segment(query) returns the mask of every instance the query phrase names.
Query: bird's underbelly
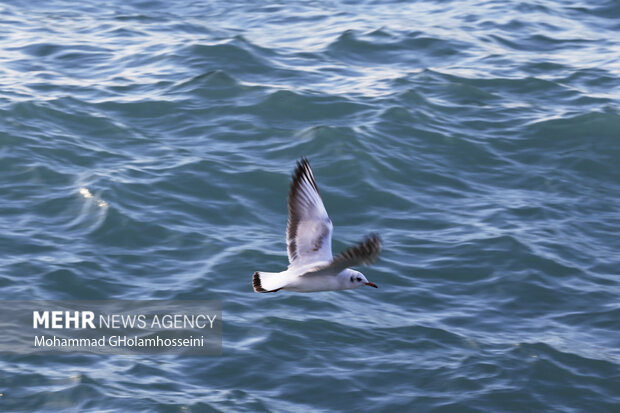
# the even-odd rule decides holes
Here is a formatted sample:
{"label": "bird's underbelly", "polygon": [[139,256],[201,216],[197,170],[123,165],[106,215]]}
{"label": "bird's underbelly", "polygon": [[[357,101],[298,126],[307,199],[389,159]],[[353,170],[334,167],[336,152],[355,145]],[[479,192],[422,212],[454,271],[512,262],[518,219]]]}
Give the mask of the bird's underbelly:
{"label": "bird's underbelly", "polygon": [[336,290],[341,289],[341,287],[337,277],[333,276],[309,276],[305,277],[300,277],[283,287],[284,290],[299,292],[312,292],[332,290]]}

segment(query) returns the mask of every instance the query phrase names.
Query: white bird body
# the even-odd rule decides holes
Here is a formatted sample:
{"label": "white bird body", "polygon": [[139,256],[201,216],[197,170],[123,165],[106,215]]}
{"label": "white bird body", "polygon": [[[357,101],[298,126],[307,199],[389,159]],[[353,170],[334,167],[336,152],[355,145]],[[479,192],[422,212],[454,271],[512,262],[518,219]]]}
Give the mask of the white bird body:
{"label": "white bird body", "polygon": [[333,226],[324,206],[311,170],[308,161],[303,158],[298,164],[294,174],[288,201],[289,211],[289,219],[287,227],[287,248],[290,264],[287,270],[278,273],[270,272],[254,272],[253,277],[253,287],[256,292],[276,292],[282,289],[299,292],[309,292],[352,289],[365,285],[376,287],[374,283],[369,282],[363,274],[347,267],[355,265],[368,264],[376,259],[381,249],[381,239],[373,233],[361,243],[348,249],[336,257],[332,257],[331,242]]}
{"label": "white bird body", "polygon": [[[328,273],[317,275],[310,275],[317,266],[311,265],[299,268],[294,267],[278,273],[273,273],[259,272],[262,287],[269,291],[280,289],[299,292],[313,292],[356,288],[360,285],[355,285],[350,282],[351,275],[356,276],[358,272],[348,269],[339,272],[334,274]],[[330,262],[316,263],[327,266]],[[304,278],[299,275],[304,273]]]}

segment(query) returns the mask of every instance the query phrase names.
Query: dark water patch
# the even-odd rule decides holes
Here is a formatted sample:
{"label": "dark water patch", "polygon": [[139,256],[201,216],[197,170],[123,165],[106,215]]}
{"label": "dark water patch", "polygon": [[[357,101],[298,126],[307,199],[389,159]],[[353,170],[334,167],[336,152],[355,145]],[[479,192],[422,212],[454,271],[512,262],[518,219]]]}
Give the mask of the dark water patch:
{"label": "dark water patch", "polygon": [[143,23],[159,23],[161,20],[160,16],[153,15],[149,14],[118,13],[112,18],[122,22],[129,21],[133,21]]}
{"label": "dark water patch", "polygon": [[525,13],[537,14],[539,13],[543,15],[548,15],[552,14],[552,10],[547,6],[543,4],[524,1],[518,3],[515,7],[516,10]]}
{"label": "dark water patch", "polygon": [[[620,115],[614,111],[609,110],[604,112],[598,111],[582,114],[570,114],[561,118],[551,119],[533,123],[531,126],[532,132],[538,135],[557,136],[561,136],[565,139],[572,139],[579,140],[580,138],[603,139],[614,139],[618,136],[616,132],[620,126]],[[607,146],[613,150],[613,146]]]}
{"label": "dark water patch", "polygon": [[540,62],[534,61],[525,63],[520,69],[532,75],[538,75],[549,76],[550,74],[567,73],[572,73],[573,69],[565,65],[554,62],[550,62],[546,61]]}
{"label": "dark water patch", "polygon": [[441,39],[425,36],[419,32],[413,32],[400,35],[391,35],[384,30],[380,31],[374,31],[368,34],[361,34],[353,30],[347,30],[328,46],[327,52],[333,58],[356,64],[387,65],[407,65],[408,68],[423,67],[424,63],[431,59],[437,58],[448,59],[462,53],[462,49],[459,48],[456,41],[449,42]]}
{"label": "dark water patch", "polygon": [[147,246],[154,246],[162,243],[173,236],[173,232],[166,228],[154,222],[140,221],[120,213],[116,208],[110,208],[107,213],[104,221],[101,226],[91,233],[90,237],[99,244],[113,246],[117,248],[133,248]]}
{"label": "dark water patch", "polygon": [[323,121],[331,120],[337,124],[339,119],[355,114],[359,114],[370,107],[365,105],[353,102],[345,98],[335,98],[326,96],[301,94],[285,90],[281,90],[269,94],[267,98],[258,104],[247,108],[246,112],[265,120],[278,121],[286,123],[307,121],[309,119],[313,119],[316,121]]}
{"label": "dark water patch", "polygon": [[[103,293],[105,284],[101,279],[97,281],[97,285],[85,283],[83,278],[90,278],[90,274],[78,274],[71,270],[67,269],[58,269],[41,275],[40,286],[53,296],[63,297],[61,299],[72,299],[99,300],[109,298]],[[71,292],[69,295],[66,292],[68,288]]]}
{"label": "dark water patch", "polygon": [[446,74],[441,74],[435,73],[434,76],[439,76],[459,84],[471,85],[484,91],[489,90],[494,90],[496,95],[500,95],[505,99],[509,96],[519,97],[523,96],[527,99],[548,97],[553,96],[557,99],[563,99],[575,96],[576,92],[562,85],[552,81],[535,77],[495,78],[473,78],[457,77]]}
{"label": "dark water patch", "polygon": [[268,71],[279,70],[265,58],[260,55],[267,54],[266,49],[260,49],[252,46],[246,41],[237,39],[226,43],[208,44],[196,44],[188,46],[178,52],[191,67],[205,71],[222,70],[227,67],[229,73],[245,78],[252,78]]}
{"label": "dark water patch", "polygon": [[[551,399],[556,404],[563,405],[569,399],[574,406],[585,408],[600,397],[610,400],[605,405],[606,410],[614,404],[609,398],[618,392],[612,386],[613,378],[617,376],[616,367],[613,363],[589,359],[581,356],[556,350],[552,347],[542,343],[525,343],[512,351],[512,355],[519,357],[529,356],[533,360],[523,366],[524,373],[530,377],[530,383],[528,387],[532,389],[536,388],[536,392],[545,393],[551,391],[555,383],[563,383],[565,387],[572,389],[570,396],[564,392],[552,393],[556,396]],[[599,387],[594,391],[592,387],[582,385],[584,379],[598,383]]]}
{"label": "dark water patch", "polygon": [[532,35],[522,39],[514,39],[494,34],[488,36],[495,42],[500,45],[508,47],[514,50],[523,51],[535,50],[540,51],[555,51],[569,48],[573,49],[583,47],[588,43],[592,41],[590,40],[577,38],[569,39],[554,38],[549,36],[539,35]]}
{"label": "dark water patch", "polygon": [[35,64],[30,58],[18,60],[13,63],[13,67],[18,70],[29,71],[48,71],[53,73],[83,78],[90,78],[93,68],[97,68],[106,63],[112,56],[112,50],[108,48],[91,46],[86,44],[63,44],[41,43],[39,44],[33,44],[15,49],[29,56],[38,58]]}
{"label": "dark water patch", "polygon": [[[3,166],[8,167],[5,171],[3,186],[7,191],[8,199],[18,200],[23,201],[23,193],[29,189],[34,190],[38,190],[40,185],[51,187],[62,187],[66,188],[71,185],[73,178],[71,174],[54,169],[44,164],[36,163],[23,164],[24,160],[16,157],[4,158]],[[16,191],[8,191],[12,187]],[[29,188],[30,184],[33,187]]]}
{"label": "dark water patch", "polygon": [[180,105],[177,101],[147,99],[133,102],[127,102],[111,100],[99,103],[96,106],[102,110],[114,113],[122,119],[131,119],[143,120],[150,124],[156,124],[158,120],[166,116],[174,118],[173,114],[177,111],[175,109]]}
{"label": "dark water patch", "polygon": [[597,4],[590,4],[578,6],[574,5],[568,6],[569,10],[577,11],[579,15],[587,14],[602,18],[607,19],[613,20],[620,17],[620,6],[615,2],[611,0],[607,0]]}
{"label": "dark water patch", "polygon": [[[504,311],[510,311],[522,317],[531,317],[536,314],[547,313],[552,314],[559,308],[570,306],[572,302],[572,296],[565,294],[559,295],[554,287],[555,282],[551,280],[537,281],[531,275],[528,280],[527,276],[524,281],[520,276],[521,283],[513,277],[507,284],[506,288],[511,292],[512,301],[503,305]],[[525,309],[521,304],[525,300],[531,304]]]}
{"label": "dark water patch", "polygon": [[[620,157],[620,152],[616,150],[614,142],[617,136],[616,130],[620,125],[620,117],[614,111],[594,111],[589,113],[574,113],[558,118],[545,120],[528,125],[524,133],[529,136],[530,148],[536,148],[542,152],[538,155],[533,154],[530,150],[524,150],[519,158],[525,161],[525,155],[531,162],[542,162],[545,157],[547,162],[567,168],[581,176],[609,182],[614,184],[613,177],[617,175],[615,165]],[[553,157],[541,156],[544,152],[553,154]]]}
{"label": "dark water patch", "polygon": [[603,334],[606,334],[607,332],[616,331],[620,324],[618,316],[620,312],[620,308],[616,307],[617,308],[602,309],[599,311],[593,311],[589,309],[579,312],[575,312],[564,314],[558,314],[554,319],[569,325],[579,325],[585,328],[590,328],[592,327],[604,330]]}
{"label": "dark water patch", "polygon": [[259,88],[246,86],[240,83],[238,80],[224,72],[216,70],[192,77],[191,79],[179,83],[170,88],[171,92],[175,94],[180,93],[184,93],[204,99],[226,100],[235,98],[244,95],[248,98],[248,94],[261,89]]}
{"label": "dark water patch", "polygon": [[250,51],[254,54],[261,56],[267,59],[274,59],[281,55],[277,50],[267,47],[261,46],[258,44],[252,42],[247,38],[241,34],[237,34],[232,38],[231,43],[249,51]]}
{"label": "dark water patch", "polygon": [[143,37],[147,37],[149,35],[145,31],[137,30],[133,28],[125,27],[111,26],[102,32],[106,33],[105,34],[115,38],[122,39]]}
{"label": "dark water patch", "polygon": [[499,103],[500,97],[469,84],[459,82],[450,84],[448,86],[445,90],[445,94],[441,94],[448,102],[449,100],[451,106],[462,108],[464,106],[472,105],[481,106],[487,106]]}
{"label": "dark water patch", "polygon": [[193,85],[220,88],[233,88],[239,85],[238,81],[231,76],[221,71],[211,71],[206,73],[196,76],[187,81],[183,82],[175,86],[179,89],[184,90],[186,89],[193,90],[195,86]]}
{"label": "dark water patch", "polygon": [[19,49],[32,56],[43,57],[58,53],[59,51],[63,49],[63,46],[55,44],[44,43],[40,44],[32,44]]}

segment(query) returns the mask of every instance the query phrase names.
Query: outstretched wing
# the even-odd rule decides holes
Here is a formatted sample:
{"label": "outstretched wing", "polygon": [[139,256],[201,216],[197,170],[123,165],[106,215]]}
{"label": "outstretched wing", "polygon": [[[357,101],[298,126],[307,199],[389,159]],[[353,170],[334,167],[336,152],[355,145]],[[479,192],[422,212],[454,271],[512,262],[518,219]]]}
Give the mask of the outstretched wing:
{"label": "outstretched wing", "polygon": [[378,235],[373,233],[368,236],[361,242],[356,245],[349,248],[338,255],[326,266],[314,269],[303,275],[322,275],[326,273],[332,274],[336,274],[347,268],[362,265],[369,265],[377,259],[381,251],[382,245],[381,239]]}
{"label": "outstretched wing", "polygon": [[287,228],[287,248],[290,265],[304,265],[319,261],[332,261],[331,241],[333,226],[324,206],[321,198],[308,161],[303,157],[297,164],[292,181],[288,200],[289,218]]}

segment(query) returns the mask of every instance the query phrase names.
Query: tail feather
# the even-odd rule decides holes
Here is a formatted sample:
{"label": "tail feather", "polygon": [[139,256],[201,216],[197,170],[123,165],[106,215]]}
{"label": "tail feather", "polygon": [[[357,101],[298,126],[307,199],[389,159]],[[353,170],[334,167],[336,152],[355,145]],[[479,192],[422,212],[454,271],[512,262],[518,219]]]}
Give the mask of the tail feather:
{"label": "tail feather", "polygon": [[263,293],[276,292],[280,290],[283,286],[274,276],[280,275],[278,273],[274,273],[258,272],[258,271],[253,274],[252,284],[255,292]]}

